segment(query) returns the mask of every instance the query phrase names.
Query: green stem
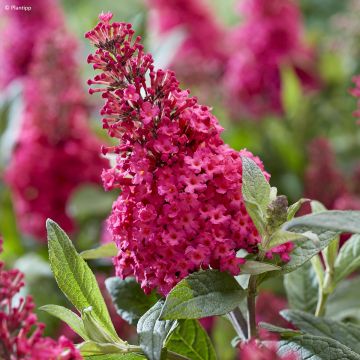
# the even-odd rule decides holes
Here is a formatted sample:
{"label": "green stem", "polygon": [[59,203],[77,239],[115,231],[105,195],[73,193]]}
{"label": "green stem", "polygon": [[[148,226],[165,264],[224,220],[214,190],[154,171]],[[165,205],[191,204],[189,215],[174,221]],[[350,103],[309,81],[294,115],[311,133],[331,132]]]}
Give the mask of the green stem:
{"label": "green stem", "polygon": [[325,314],[326,307],[326,303],[328,296],[328,294],[323,292],[321,289],[319,297],[315,314],[315,316],[320,317],[324,316]]}
{"label": "green stem", "polygon": [[258,336],[256,322],[256,307],[257,285],[257,276],[251,276],[249,281],[248,292],[247,305],[248,303],[248,334],[249,338],[253,338]]}

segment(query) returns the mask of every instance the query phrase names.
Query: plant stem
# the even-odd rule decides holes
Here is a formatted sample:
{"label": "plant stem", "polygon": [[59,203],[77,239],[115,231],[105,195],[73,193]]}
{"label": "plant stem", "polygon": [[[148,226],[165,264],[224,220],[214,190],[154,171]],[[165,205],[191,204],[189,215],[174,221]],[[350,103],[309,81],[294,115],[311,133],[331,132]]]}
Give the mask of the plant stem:
{"label": "plant stem", "polygon": [[228,314],[227,315],[237,334],[242,340],[246,340],[248,336],[248,331],[246,319],[244,317],[240,309],[236,308]]}
{"label": "plant stem", "polygon": [[328,296],[328,294],[323,292],[321,289],[319,297],[315,314],[315,316],[320,317],[321,317],[325,315],[326,305],[325,307]]}
{"label": "plant stem", "polygon": [[256,315],[256,311],[255,309],[256,305],[257,287],[257,276],[251,276],[249,281],[248,292],[247,305],[248,303],[248,334],[249,338],[257,337]]}

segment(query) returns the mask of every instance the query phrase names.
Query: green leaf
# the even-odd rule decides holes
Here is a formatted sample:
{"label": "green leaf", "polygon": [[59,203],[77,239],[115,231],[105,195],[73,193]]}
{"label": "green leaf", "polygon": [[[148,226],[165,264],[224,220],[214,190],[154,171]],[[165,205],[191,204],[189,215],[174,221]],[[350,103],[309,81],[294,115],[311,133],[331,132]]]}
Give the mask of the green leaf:
{"label": "green leaf", "polygon": [[267,206],[269,205],[270,199],[270,186],[260,168],[252,160],[244,156],[242,158],[242,193],[246,208],[255,225],[260,233],[261,234],[265,234],[265,218]]}
{"label": "green leaf", "polygon": [[282,266],[282,271],[278,273],[286,273],[291,272],[295,270],[309,260],[318,253],[331,243],[336,237],[339,233],[333,231],[329,231],[319,228],[311,228],[304,226],[298,226],[292,227],[292,231],[310,236],[310,230],[315,236],[314,240],[308,240],[304,241],[302,240],[293,242],[294,248],[290,255],[291,257],[290,261]]}
{"label": "green leaf", "polygon": [[54,305],[45,305],[39,308],[39,309],[48,313],[53,316],[58,318],[64,322],[74,331],[85,340],[88,340],[89,338],[87,335],[81,318],[72,311],[62,306]]}
{"label": "green leaf", "polygon": [[339,283],[340,281],[344,279],[354,271],[360,267],[360,235],[358,234],[353,236],[347,240],[340,250],[338,255],[335,261],[334,268],[334,280],[335,284]]}
{"label": "green leaf", "polygon": [[271,236],[269,242],[263,250],[268,251],[275,247],[283,244],[288,242],[301,241],[305,241],[310,239],[304,234],[294,233],[296,232],[285,231],[281,229],[279,229]]}
{"label": "green leaf", "polygon": [[77,346],[80,351],[82,356],[105,355],[105,354],[109,356],[112,354],[116,354],[117,356],[121,356],[125,353],[130,352],[140,352],[140,347],[126,344],[104,343],[92,341],[85,341]]}
{"label": "green leaf", "polygon": [[187,357],[192,360],[216,360],[216,353],[209,337],[206,332],[198,322],[197,320],[181,320],[178,326],[170,336],[166,343],[167,349]]}
{"label": "green leaf", "polygon": [[287,213],[287,219],[288,221],[294,218],[294,217],[299,210],[303,204],[309,201],[309,199],[302,198],[295,203],[290,206],[289,207]]}
{"label": "green leaf", "polygon": [[129,277],[123,280],[118,277],[107,278],[105,282],[106,287],[111,297],[117,313],[125,320],[132,325],[136,325],[141,316],[151,308],[157,301],[157,296],[153,293],[146,295],[134,278]]}
{"label": "green leaf", "polygon": [[314,200],[312,200],[310,204],[312,213],[317,213],[327,211],[327,209],[321,202]]}
{"label": "green leaf", "polygon": [[233,310],[241,301],[245,297],[245,292],[231,275],[225,272],[220,272],[216,270],[208,270],[206,271],[201,271],[191,274],[176,285],[167,296],[161,315],[161,319],[193,319],[225,314]]}
{"label": "green leaf", "polygon": [[13,203],[10,191],[0,181],[0,214],[1,212],[0,221],[0,232],[4,240],[3,245],[3,251],[0,255],[0,258],[8,262],[12,262],[20,257],[25,252],[21,242],[21,238],[17,228],[17,222],[13,207]]}
{"label": "green leaf", "polygon": [[360,327],[353,324],[346,324],[341,322],[323,318],[316,317],[310,314],[301,311],[291,310],[283,310],[280,315],[293,324],[297,328],[302,331],[311,335],[328,337],[333,339],[348,347],[359,354],[360,351]]}
{"label": "green leaf", "polygon": [[284,340],[279,342],[279,348],[278,353],[281,355],[285,355],[286,353],[293,352],[301,359],[312,360],[360,360],[360,356],[349,348],[335,340],[329,338],[310,335],[303,335],[301,336],[291,337],[290,339]]}
{"label": "green leaf", "polygon": [[288,301],[291,308],[296,309],[302,310],[307,312],[314,313],[316,308],[318,295],[319,287],[316,274],[310,261],[309,261],[294,271],[284,276],[284,284],[286,291]]}
{"label": "green leaf", "polygon": [[270,332],[272,332],[276,333],[280,335],[282,339],[285,339],[290,337],[302,335],[300,331],[287,328],[280,327],[275,325],[263,322],[260,322],[259,325],[262,328]]}
{"label": "green leaf", "polygon": [[288,116],[292,116],[297,113],[302,103],[301,98],[302,100],[302,88],[298,78],[291,66],[286,66],[281,69],[281,77],[282,87],[281,85],[282,90],[281,92],[282,102],[284,106],[285,112]]}
{"label": "green leaf", "polygon": [[117,339],[105,329],[102,326],[97,320],[94,315],[92,307],[88,307],[83,310],[81,316],[82,314],[82,319],[85,331],[91,341],[98,343],[110,344],[115,343],[122,344],[123,346],[124,342],[121,339]]}
{"label": "green leaf", "polygon": [[71,241],[63,230],[52,220],[48,219],[46,223],[48,234],[49,258],[52,270],[59,287],[62,291],[76,308],[80,313],[84,308],[92,307],[94,316],[103,327],[116,339],[119,339],[110,318],[106,305],[99,288],[95,277],[87,264],[77,252]]}
{"label": "green leaf", "polygon": [[335,289],[335,290],[329,297],[327,302],[326,311],[326,316],[338,321],[345,320],[352,320],[360,322],[360,298],[359,294],[360,282],[360,276],[342,281]]}
{"label": "green leaf", "polygon": [[284,224],[283,229],[286,230],[290,230],[298,226],[305,226],[310,228],[309,230],[313,231],[313,229],[323,229],[336,232],[356,233],[360,233],[360,211],[342,211],[332,210],[330,211],[324,211],[307,215],[300,217],[295,218]]}
{"label": "green leaf", "polygon": [[140,346],[147,357],[151,360],[161,360],[162,350],[164,346],[164,342],[176,324],[176,322],[171,320],[160,320],[159,317],[163,306],[163,302],[164,301],[160,300],[139,319],[137,326],[137,332],[139,336]]}
{"label": "green leaf", "polygon": [[276,265],[264,262],[255,261],[251,260],[247,260],[244,264],[240,266],[241,272],[241,274],[259,275],[260,274],[267,272],[280,270],[282,268]]}
{"label": "green leaf", "polygon": [[94,259],[98,259],[102,258],[113,257],[117,255],[118,251],[118,250],[115,243],[111,242],[110,242],[94,249],[87,250],[80,253],[80,255],[83,259],[87,260]]}

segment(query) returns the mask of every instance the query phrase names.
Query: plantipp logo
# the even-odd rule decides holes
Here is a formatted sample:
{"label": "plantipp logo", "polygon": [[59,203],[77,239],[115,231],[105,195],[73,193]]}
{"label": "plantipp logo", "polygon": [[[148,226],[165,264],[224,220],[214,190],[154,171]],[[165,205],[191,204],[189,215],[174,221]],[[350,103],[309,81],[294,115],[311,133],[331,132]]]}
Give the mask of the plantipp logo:
{"label": "plantipp logo", "polygon": [[4,7],[6,11],[23,11],[27,12],[32,10],[32,7],[30,6],[20,6],[12,4],[6,4]]}

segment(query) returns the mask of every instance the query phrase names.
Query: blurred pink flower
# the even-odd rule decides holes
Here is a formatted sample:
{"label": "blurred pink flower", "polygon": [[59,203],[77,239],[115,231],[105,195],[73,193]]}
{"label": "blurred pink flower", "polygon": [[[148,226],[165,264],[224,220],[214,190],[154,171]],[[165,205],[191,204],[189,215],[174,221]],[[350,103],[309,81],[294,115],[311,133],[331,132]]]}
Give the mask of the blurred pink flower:
{"label": "blurred pink flower", "polygon": [[283,110],[281,98],[281,68],[286,65],[292,67],[305,88],[312,89],[319,87],[319,80],[314,70],[314,55],[312,50],[304,44],[301,17],[299,9],[295,1],[289,0],[247,0],[241,3],[240,10],[245,19],[244,23],[234,29],[231,36],[231,42],[234,46],[235,50],[229,60],[224,76],[224,85],[228,92],[228,103],[234,113],[238,115],[240,113],[256,118],[270,113],[281,114]]}
{"label": "blurred pink flower", "polygon": [[246,343],[241,344],[239,360],[298,360],[299,358],[295,352],[289,352],[283,355],[277,355],[277,345],[270,345],[266,346],[257,340],[253,339]]}
{"label": "blurred pink flower", "polygon": [[256,305],[256,322],[264,322],[288,328],[290,324],[279,315],[279,312],[287,308],[287,302],[285,298],[279,296],[272,293],[268,291],[261,291],[257,298]]}
{"label": "blurred pink flower", "polygon": [[68,200],[76,188],[85,182],[100,183],[99,174],[107,162],[99,156],[100,143],[91,132],[87,122],[89,117],[89,110],[85,102],[80,81],[77,75],[77,66],[75,59],[76,44],[62,27],[43,34],[33,50],[33,58],[27,75],[24,79],[24,111],[22,115],[21,132],[9,166],[4,177],[11,188],[17,217],[22,231],[37,238],[45,240],[45,220],[52,217],[65,231],[72,231],[74,227],[73,220],[67,215],[66,208]]}
{"label": "blurred pink flower", "polygon": [[26,0],[17,0],[11,1],[11,6],[31,6],[31,11],[18,11],[6,10],[10,3],[6,0],[1,0],[1,13],[4,24],[1,36],[0,55],[2,60],[2,64],[0,68],[0,88],[6,86],[10,81],[27,74],[34,55],[34,49],[40,38],[50,30],[63,24],[63,17],[56,0],[32,0],[31,4]]}
{"label": "blurred pink flower", "polygon": [[220,75],[228,51],[226,43],[226,29],[217,21],[216,16],[212,12],[209,5],[203,0],[147,0],[150,10],[149,27],[157,35],[165,35],[176,29],[180,29],[184,31],[185,37],[183,42],[178,51],[174,55],[171,67],[175,69],[178,75],[188,81],[193,82],[205,77]]}
{"label": "blurred pink flower", "polygon": [[309,162],[305,174],[305,196],[311,199],[317,200],[323,203],[327,208],[332,209],[336,200],[348,192],[345,178],[338,169],[334,152],[329,141],[325,138],[317,138],[310,143],[309,150]]}
{"label": "blurred pink flower", "polygon": [[[0,332],[0,359],[13,360],[19,359],[26,360],[78,360],[82,359],[79,352],[75,348],[73,344],[66,337],[61,337],[56,341],[48,337],[43,337],[43,333],[45,325],[37,321],[37,317],[33,312],[35,306],[30,295],[25,298],[18,297],[20,289],[24,286],[24,275],[16,269],[10,270],[4,270],[4,262],[0,262]],[[0,250],[2,247],[2,241],[0,238]]]}
{"label": "blurred pink flower", "polygon": [[[360,76],[356,76],[352,78],[355,86],[355,88],[350,89],[350,92],[353,96],[358,98],[357,106],[358,108],[354,113],[354,115],[355,117],[360,118]],[[360,124],[360,120],[358,119],[357,124]]]}

